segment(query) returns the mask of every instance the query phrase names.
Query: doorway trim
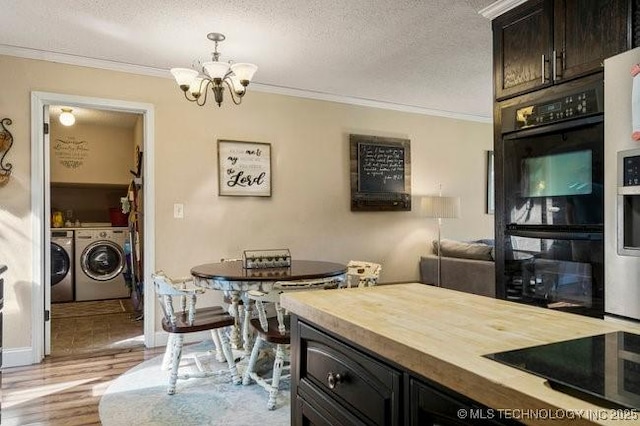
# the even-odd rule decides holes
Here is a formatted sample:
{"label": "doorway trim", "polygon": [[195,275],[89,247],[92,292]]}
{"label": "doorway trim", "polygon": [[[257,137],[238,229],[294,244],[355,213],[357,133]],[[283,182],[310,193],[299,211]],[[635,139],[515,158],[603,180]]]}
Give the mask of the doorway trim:
{"label": "doorway trim", "polygon": [[143,118],[143,183],[144,205],[143,209],[144,225],[143,255],[144,303],[144,341],[146,348],[155,347],[155,325],[154,292],[150,274],[155,268],[155,215],[154,172],[154,108],[153,104],[45,92],[33,91],[31,95],[31,180],[32,248],[32,271],[34,280],[32,284],[32,343],[33,363],[40,363],[45,357],[45,308],[50,308],[50,303],[46,306],[45,293],[50,282],[45,263],[50,242],[50,235],[49,215],[46,211],[47,188],[49,184],[48,164],[49,154],[44,132],[45,108],[54,105],[60,105],[109,110],[141,114]]}

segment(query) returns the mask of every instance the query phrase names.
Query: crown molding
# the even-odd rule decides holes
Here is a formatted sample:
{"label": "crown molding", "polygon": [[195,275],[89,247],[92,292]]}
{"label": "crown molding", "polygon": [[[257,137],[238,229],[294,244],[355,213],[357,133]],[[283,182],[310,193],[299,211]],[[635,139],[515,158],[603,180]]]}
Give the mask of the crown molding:
{"label": "crown molding", "polygon": [[4,55],[45,61],[86,67],[137,74],[158,77],[172,78],[168,72],[168,70],[119,62],[86,57],[35,49],[25,48],[0,44],[0,55]]}
{"label": "crown molding", "polygon": [[266,85],[258,83],[251,83],[252,89],[256,91],[295,97],[339,103],[374,108],[403,112],[447,118],[486,123],[493,123],[492,117],[481,116],[427,108],[389,102],[385,102],[361,98],[343,96],[331,94],[272,85]]}
{"label": "crown molding", "polygon": [[526,2],[528,0],[499,0],[478,11],[479,14],[488,19],[492,20],[517,6]]}
{"label": "crown molding", "polygon": [[[492,123],[492,117],[459,113],[408,105],[344,96],[312,91],[258,83],[254,82],[251,86],[252,90],[267,93],[332,102],[418,114],[485,123]],[[168,70],[157,68],[67,54],[0,44],[0,55],[11,56],[59,63],[122,72],[164,78],[173,79]]]}

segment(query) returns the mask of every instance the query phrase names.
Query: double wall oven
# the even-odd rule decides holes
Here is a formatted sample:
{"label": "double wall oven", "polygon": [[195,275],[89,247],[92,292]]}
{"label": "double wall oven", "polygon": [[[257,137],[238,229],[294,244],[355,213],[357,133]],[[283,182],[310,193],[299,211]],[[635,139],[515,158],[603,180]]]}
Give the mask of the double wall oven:
{"label": "double wall oven", "polygon": [[603,89],[601,82],[559,91],[546,92],[538,98],[527,98],[526,102],[514,103],[502,109],[502,131],[500,143],[501,153],[503,203],[497,211],[496,225],[500,227],[497,237],[497,266],[498,296],[510,300],[599,317],[603,316],[604,280],[603,224],[604,136]]}

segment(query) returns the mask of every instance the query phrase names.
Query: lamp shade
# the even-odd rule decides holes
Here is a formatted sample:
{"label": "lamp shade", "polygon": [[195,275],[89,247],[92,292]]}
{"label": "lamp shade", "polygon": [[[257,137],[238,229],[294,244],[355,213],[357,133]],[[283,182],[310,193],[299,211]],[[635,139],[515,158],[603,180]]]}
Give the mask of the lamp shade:
{"label": "lamp shade", "polygon": [[258,68],[256,65],[248,63],[236,63],[231,65],[231,69],[237,77],[239,81],[243,83],[243,85],[247,85],[252,79],[254,75]]}
{"label": "lamp shade", "polygon": [[228,77],[231,83],[232,88],[235,92],[235,93],[239,95],[243,95],[246,90],[245,86],[243,86],[238,78],[235,74],[232,74]]}
{"label": "lamp shade", "polygon": [[170,71],[174,77],[177,83],[181,88],[183,87],[187,88],[191,84],[192,80],[198,76],[198,72],[192,69],[184,68],[172,68]]}
{"label": "lamp shade", "polygon": [[203,79],[199,77],[196,77],[190,82],[189,87],[189,91],[193,97],[198,97],[200,96],[202,92],[203,84],[204,79]]}
{"label": "lamp shade", "polygon": [[421,198],[421,209],[424,216],[434,218],[456,218],[460,216],[460,197],[426,196]]}
{"label": "lamp shade", "polygon": [[229,63],[225,62],[212,61],[210,62],[203,63],[203,67],[210,78],[213,79],[219,78],[221,81],[225,77],[229,69]]}

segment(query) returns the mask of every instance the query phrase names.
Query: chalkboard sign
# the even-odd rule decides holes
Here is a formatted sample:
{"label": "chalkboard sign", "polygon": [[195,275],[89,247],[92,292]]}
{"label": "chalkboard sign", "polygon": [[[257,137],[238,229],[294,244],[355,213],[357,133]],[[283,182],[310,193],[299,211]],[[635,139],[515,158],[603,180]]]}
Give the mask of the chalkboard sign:
{"label": "chalkboard sign", "polygon": [[363,142],[358,144],[358,191],[363,192],[386,193],[404,193],[404,147],[373,144]]}
{"label": "chalkboard sign", "polygon": [[411,210],[410,183],[410,140],[360,135],[350,135],[351,167],[351,192],[352,198],[351,207],[352,211],[362,211],[399,210],[406,211]]}

